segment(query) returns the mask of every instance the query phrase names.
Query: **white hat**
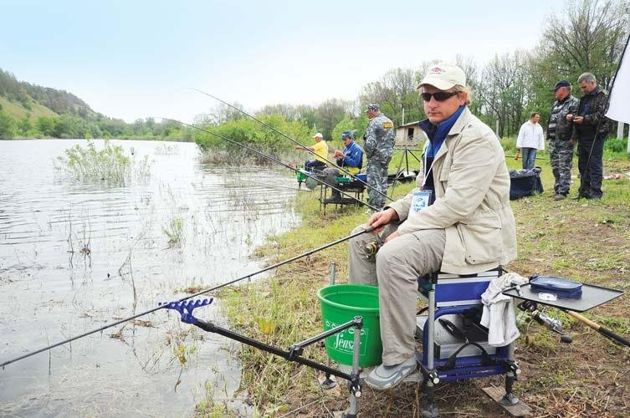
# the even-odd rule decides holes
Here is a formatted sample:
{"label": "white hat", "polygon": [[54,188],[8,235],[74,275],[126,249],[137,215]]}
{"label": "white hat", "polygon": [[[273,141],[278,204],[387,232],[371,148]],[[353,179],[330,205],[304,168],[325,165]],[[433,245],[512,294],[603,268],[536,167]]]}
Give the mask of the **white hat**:
{"label": "white hat", "polygon": [[466,86],[466,76],[463,70],[459,67],[451,64],[440,63],[430,68],[418,87],[418,89],[425,85],[430,85],[440,90],[448,90],[457,85]]}
{"label": "white hat", "polygon": [[317,133],[312,137],[315,138],[322,138],[323,140],[323,136],[322,133],[319,132]]}

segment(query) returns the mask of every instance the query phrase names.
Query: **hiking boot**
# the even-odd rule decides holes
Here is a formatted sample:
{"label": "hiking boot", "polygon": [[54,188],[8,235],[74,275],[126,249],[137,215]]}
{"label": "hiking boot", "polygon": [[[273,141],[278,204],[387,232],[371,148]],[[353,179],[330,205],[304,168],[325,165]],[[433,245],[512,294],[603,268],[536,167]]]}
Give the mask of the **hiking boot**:
{"label": "hiking boot", "polygon": [[412,355],[412,357],[400,364],[392,366],[385,366],[381,364],[371,372],[365,380],[365,383],[372,388],[378,390],[385,390],[394,387],[402,382],[404,378],[413,373],[417,367],[416,357]]}
{"label": "hiking boot", "polygon": [[555,193],[554,200],[558,201],[561,200],[566,199],[567,196],[563,194],[556,194]]}

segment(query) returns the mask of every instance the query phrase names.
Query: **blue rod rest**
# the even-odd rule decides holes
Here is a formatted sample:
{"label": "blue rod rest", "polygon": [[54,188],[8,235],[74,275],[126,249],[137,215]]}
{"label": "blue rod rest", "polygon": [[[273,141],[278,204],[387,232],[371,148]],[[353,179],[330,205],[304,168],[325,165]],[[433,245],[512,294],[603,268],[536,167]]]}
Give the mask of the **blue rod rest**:
{"label": "blue rod rest", "polygon": [[197,299],[182,301],[162,302],[158,303],[158,305],[167,309],[175,310],[179,312],[181,316],[181,321],[185,323],[191,324],[195,325],[198,321],[193,315],[193,310],[199,307],[205,306],[210,304],[213,302],[213,298],[206,298],[202,299]]}

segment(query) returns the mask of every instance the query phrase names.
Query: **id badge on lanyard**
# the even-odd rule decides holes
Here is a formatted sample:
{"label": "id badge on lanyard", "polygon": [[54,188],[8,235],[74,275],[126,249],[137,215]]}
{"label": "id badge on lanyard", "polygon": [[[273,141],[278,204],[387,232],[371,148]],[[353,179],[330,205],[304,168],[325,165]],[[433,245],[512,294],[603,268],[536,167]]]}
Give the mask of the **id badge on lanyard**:
{"label": "id badge on lanyard", "polygon": [[410,216],[418,213],[425,209],[430,205],[432,193],[432,190],[422,190],[414,192],[412,196],[412,200],[410,210]]}

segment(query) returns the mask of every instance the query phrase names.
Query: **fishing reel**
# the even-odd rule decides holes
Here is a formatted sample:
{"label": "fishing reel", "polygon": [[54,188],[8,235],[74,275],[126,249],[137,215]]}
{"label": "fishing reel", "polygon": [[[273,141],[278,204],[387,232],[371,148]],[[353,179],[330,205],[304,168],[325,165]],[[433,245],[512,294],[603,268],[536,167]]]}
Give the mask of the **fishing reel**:
{"label": "fishing reel", "polygon": [[374,260],[379,249],[381,248],[382,244],[379,240],[375,240],[367,243],[364,248],[366,254],[366,258],[369,260]]}
{"label": "fishing reel", "polygon": [[560,341],[567,344],[572,342],[572,337],[568,334],[565,331],[560,320],[553,318],[543,313],[538,310],[538,305],[536,302],[529,300],[525,300],[518,305],[519,309],[530,314],[535,321],[561,336]]}

